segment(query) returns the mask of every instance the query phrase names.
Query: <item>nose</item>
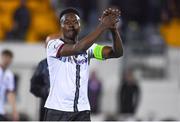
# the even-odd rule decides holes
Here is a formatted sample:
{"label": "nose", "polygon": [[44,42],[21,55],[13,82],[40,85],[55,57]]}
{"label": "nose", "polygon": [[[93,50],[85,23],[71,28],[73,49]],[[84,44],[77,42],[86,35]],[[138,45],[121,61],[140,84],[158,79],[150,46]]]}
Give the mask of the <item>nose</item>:
{"label": "nose", "polygon": [[67,27],[70,29],[74,29],[76,27],[72,24],[71,24]]}

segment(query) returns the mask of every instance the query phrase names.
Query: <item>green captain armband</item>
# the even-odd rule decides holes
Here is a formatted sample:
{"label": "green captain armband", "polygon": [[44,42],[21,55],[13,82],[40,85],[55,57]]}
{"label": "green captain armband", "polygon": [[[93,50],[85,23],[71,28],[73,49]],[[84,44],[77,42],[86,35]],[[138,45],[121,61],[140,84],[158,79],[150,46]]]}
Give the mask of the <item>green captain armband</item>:
{"label": "green captain armband", "polygon": [[102,50],[104,46],[100,45],[97,44],[94,49],[93,52],[94,57],[99,60],[103,60],[104,59],[102,55]]}

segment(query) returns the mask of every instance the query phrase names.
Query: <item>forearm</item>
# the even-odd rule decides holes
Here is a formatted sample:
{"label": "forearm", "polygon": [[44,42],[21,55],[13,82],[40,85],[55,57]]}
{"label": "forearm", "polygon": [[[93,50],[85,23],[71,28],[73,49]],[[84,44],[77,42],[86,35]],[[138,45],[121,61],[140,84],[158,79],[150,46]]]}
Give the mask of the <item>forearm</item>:
{"label": "forearm", "polygon": [[122,41],[120,35],[118,31],[118,29],[112,29],[111,31],[113,39],[113,48],[112,46],[113,51],[113,55],[119,57],[123,55],[123,50]]}
{"label": "forearm", "polygon": [[17,113],[16,105],[16,101],[15,98],[16,100],[14,92],[9,92],[8,95],[8,101],[9,103],[12,107],[12,111],[13,113]]}
{"label": "forearm", "polygon": [[94,31],[79,41],[78,41],[74,44],[64,44],[61,50],[58,52],[60,56],[65,56],[76,55],[85,51],[90,47],[103,32],[106,29],[104,25],[103,27],[103,24],[101,24],[94,30],[96,31]]}
{"label": "forearm", "polygon": [[96,31],[94,31],[82,39],[77,43],[74,45],[74,49],[75,47],[78,51],[82,52],[80,51],[84,51],[88,49],[96,40],[103,32],[105,30],[105,26],[104,28],[103,24],[102,24],[98,25],[98,27],[94,30]]}

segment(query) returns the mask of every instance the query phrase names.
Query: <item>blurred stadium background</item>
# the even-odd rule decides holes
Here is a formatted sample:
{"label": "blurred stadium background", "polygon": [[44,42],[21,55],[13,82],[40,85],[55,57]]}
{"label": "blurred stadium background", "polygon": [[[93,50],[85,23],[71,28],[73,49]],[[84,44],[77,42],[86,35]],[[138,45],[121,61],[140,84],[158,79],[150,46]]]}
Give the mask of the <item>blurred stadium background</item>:
{"label": "blurred stadium background", "polygon": [[[39,112],[39,99],[35,97],[29,92],[30,86],[30,79],[39,61],[46,57],[44,41],[49,34],[57,33],[61,33],[58,21],[58,15],[61,10],[69,6],[77,8],[80,11],[82,19],[82,32],[80,36],[81,38],[94,29],[98,23],[98,18],[104,9],[111,6],[115,6],[121,9],[122,13],[121,22],[119,28],[123,41],[125,53],[123,58],[110,60],[101,62],[99,61],[93,60],[90,66],[90,71],[95,73],[97,76],[99,81],[101,81],[102,89],[98,100],[100,100],[98,105],[99,111],[95,114],[92,115],[92,120],[180,120],[180,52],[180,0],[86,0],[0,0],[0,51],[4,49],[9,49],[14,52],[14,60],[11,68],[16,75],[17,87],[17,100],[18,112],[22,114],[27,120],[38,120]],[[135,91],[138,95],[132,99],[137,99],[137,105],[132,112],[121,112],[122,107],[127,105],[122,103],[123,87],[124,82],[128,82],[128,79],[135,81]],[[111,45],[111,35],[107,32],[100,37],[98,43]],[[6,109],[10,112],[9,106],[7,104]],[[125,90],[125,94],[132,91]],[[129,73],[126,72],[132,72],[133,76]]]}

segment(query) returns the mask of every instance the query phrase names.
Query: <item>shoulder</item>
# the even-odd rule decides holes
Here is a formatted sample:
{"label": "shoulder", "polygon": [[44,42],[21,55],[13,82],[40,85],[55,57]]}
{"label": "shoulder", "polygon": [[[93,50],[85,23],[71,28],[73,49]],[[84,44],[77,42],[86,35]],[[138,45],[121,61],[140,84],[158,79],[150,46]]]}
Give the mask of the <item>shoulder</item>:
{"label": "shoulder", "polygon": [[54,40],[59,39],[61,38],[61,34],[54,34],[47,36],[46,41],[46,46],[47,46],[49,42]]}
{"label": "shoulder", "polygon": [[9,69],[7,69],[6,72],[8,77],[14,77],[14,73]]}
{"label": "shoulder", "polygon": [[38,63],[41,64],[46,63],[47,62],[47,58],[43,59]]}
{"label": "shoulder", "polygon": [[47,64],[47,58],[44,59],[39,62],[39,66],[46,66]]}
{"label": "shoulder", "polygon": [[95,42],[91,47],[90,46],[88,50],[90,50],[94,49],[97,45]]}

